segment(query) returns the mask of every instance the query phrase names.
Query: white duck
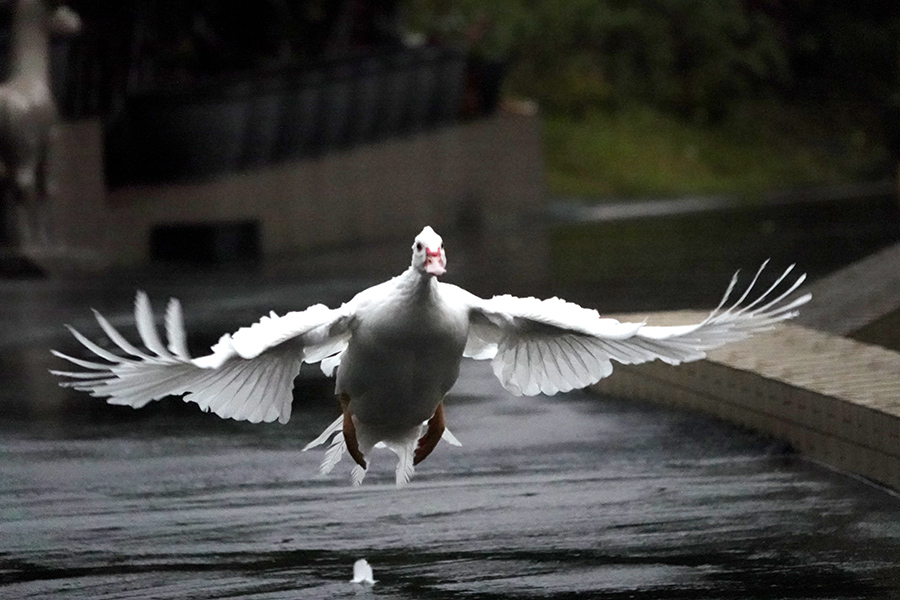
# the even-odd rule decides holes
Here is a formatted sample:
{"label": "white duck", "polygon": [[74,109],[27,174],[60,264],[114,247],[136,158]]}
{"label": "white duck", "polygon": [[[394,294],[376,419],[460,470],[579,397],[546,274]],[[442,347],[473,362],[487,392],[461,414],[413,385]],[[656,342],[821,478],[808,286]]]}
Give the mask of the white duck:
{"label": "white duck", "polygon": [[347,451],[356,463],[352,480],[357,486],[365,476],[370,450],[383,443],[398,455],[397,484],[407,483],[414,466],[428,456],[442,438],[452,444],[459,444],[445,427],[442,401],[457,378],[462,357],[491,360],[494,373],[506,389],[517,395],[553,394],[591,385],[612,373],[611,359],[627,365],[658,359],[672,365],[704,358],[706,351],[746,337],[795,316],[810,294],[787,300],[805,278],[801,276],[774,298],[770,298],[792,269],[786,270],[768,290],[752,302],[744,303],[760,272],[732,307],[722,310],[736,283],[735,274],[719,306],[701,323],[683,326],[651,326],[600,317],[597,312],[557,298],[543,300],[505,295],[485,300],[451,284],[437,281],[447,266],[442,237],[426,226],[412,244],[412,265],[399,276],[365,290],[337,309],[318,304],[280,317],[274,313],[217,341],[208,356],[192,359],[187,351],[180,303],[170,299],[165,318],[168,346],[160,341],[147,295],[139,291],[135,304],[136,325],[148,352],[134,347],[95,310],[101,329],[128,357],[110,353],[69,327],[76,339],[107,363],[89,361],[53,352],[87,371],[53,373],[71,380],[60,384],[107,398],[109,403],[137,407],[176,394],[221,417],[254,422],[289,421],[293,381],[302,362],[319,363],[328,376],[337,368],[336,391],[343,414],[303,450],[332,441],[320,470],[327,474]]}

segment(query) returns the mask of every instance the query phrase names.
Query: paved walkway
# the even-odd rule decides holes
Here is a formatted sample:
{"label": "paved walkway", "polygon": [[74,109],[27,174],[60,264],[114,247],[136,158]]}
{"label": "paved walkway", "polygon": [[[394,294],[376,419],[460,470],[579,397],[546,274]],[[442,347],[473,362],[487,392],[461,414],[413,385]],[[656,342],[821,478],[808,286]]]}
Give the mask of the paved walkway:
{"label": "paved walkway", "polygon": [[809,288],[814,300],[805,307],[797,320],[801,325],[841,335],[848,335],[884,316],[900,309],[900,244],[895,244],[869,257],[819,280]]}

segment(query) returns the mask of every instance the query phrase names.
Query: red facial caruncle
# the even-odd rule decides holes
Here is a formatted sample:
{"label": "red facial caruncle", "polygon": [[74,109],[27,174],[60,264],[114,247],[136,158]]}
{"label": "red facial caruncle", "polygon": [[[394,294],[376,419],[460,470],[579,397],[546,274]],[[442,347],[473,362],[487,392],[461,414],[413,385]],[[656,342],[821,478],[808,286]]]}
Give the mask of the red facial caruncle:
{"label": "red facial caruncle", "polygon": [[443,248],[441,247],[434,250],[426,247],[425,250],[425,268],[426,272],[435,276],[440,276],[444,274],[446,270]]}

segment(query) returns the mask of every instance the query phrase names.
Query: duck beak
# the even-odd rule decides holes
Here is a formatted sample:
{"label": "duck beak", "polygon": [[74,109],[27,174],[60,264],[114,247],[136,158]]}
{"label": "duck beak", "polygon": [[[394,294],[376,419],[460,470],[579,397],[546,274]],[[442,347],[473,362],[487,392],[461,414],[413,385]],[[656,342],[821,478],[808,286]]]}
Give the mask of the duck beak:
{"label": "duck beak", "polygon": [[445,266],[445,262],[442,251],[439,249],[435,251],[431,251],[430,249],[426,249],[425,267],[425,271],[430,274],[436,276],[440,276],[444,274],[446,270]]}

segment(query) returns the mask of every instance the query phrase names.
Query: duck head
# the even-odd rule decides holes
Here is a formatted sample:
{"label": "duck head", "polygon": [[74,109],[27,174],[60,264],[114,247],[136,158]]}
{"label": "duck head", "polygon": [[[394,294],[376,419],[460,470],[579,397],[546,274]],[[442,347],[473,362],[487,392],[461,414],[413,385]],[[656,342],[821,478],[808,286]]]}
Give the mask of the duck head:
{"label": "duck head", "polygon": [[412,247],[413,252],[412,257],[412,266],[419,271],[436,277],[444,274],[446,270],[446,257],[442,239],[430,226],[426,226],[416,237]]}

